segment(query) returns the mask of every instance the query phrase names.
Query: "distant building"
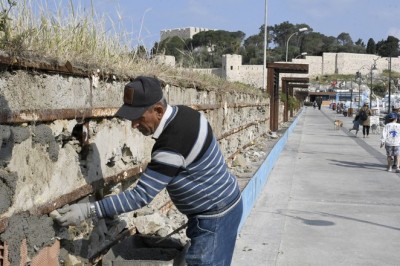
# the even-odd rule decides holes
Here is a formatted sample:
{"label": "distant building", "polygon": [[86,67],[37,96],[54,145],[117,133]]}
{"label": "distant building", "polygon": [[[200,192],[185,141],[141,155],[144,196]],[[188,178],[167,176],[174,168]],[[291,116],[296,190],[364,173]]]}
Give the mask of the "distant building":
{"label": "distant building", "polygon": [[202,28],[196,27],[189,27],[185,28],[169,29],[168,29],[160,31],[160,41],[162,41],[167,38],[177,36],[183,39],[192,39],[194,35],[200,32],[213,30],[214,31],[215,29]]}

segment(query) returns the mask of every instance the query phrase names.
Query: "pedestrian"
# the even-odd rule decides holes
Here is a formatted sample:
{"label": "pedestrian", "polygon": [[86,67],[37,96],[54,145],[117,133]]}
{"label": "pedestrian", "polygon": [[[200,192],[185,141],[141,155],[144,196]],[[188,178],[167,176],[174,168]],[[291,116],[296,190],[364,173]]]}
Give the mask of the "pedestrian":
{"label": "pedestrian", "polygon": [[372,114],[371,110],[369,108],[369,103],[367,102],[366,101],[357,114],[357,116],[359,116],[360,123],[363,127],[363,138],[368,138],[370,129],[370,117]]}
{"label": "pedestrian", "polygon": [[349,130],[350,133],[353,129],[354,130],[356,131],[355,135],[357,138],[357,134],[359,130],[360,120],[359,122],[359,117],[357,114],[352,122],[353,122],[353,127],[350,129]]}
{"label": "pedestrian", "polygon": [[[400,123],[400,111],[398,106],[397,105],[393,105],[392,108],[392,112],[397,114],[397,123]],[[384,124],[390,123],[389,122],[389,114],[391,113],[387,114],[384,118]]]}
{"label": "pedestrian", "polygon": [[[396,102],[396,104],[392,105],[392,112],[396,114],[397,116],[397,121],[395,122],[400,123],[400,113],[399,106]],[[389,115],[392,113],[387,114],[384,118],[384,124],[387,125],[385,124],[389,123]],[[393,165],[393,167],[396,167],[397,156],[394,156]]]}
{"label": "pedestrian", "polygon": [[316,99],[317,104],[318,106],[318,110],[321,110],[322,101],[322,97],[320,96],[319,95]]}
{"label": "pedestrian", "polygon": [[393,112],[388,115],[389,123],[386,124],[383,129],[381,135],[381,143],[380,147],[385,146],[387,157],[387,171],[392,172],[392,160],[396,159],[395,163],[396,165],[396,172],[400,172],[400,156],[399,158],[400,152],[400,125],[397,121],[397,114]]}
{"label": "pedestrian", "polygon": [[58,211],[61,215],[57,220],[63,226],[78,224],[84,219],[109,217],[138,209],[149,204],[156,195],[165,188],[168,192],[171,199],[179,211],[188,217],[188,225],[186,233],[190,241],[190,246],[185,256],[187,265],[230,265],[243,209],[241,195],[236,177],[228,171],[226,163],[210,125],[203,114],[186,106],[180,105],[170,106],[163,95],[160,80],[151,77],[139,76],[124,87],[124,103],[115,116],[130,120],[132,127],[138,129],[143,135],[152,137],[155,141],[151,155],[151,160],[134,188],[102,199],[91,203],[79,203],[63,207]]}

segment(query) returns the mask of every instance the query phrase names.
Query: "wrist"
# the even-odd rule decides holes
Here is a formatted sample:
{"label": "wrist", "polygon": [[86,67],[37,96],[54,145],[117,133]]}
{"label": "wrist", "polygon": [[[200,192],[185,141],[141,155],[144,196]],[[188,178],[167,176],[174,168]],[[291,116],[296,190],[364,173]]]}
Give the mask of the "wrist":
{"label": "wrist", "polygon": [[97,218],[97,212],[96,208],[95,203],[89,203],[89,218]]}

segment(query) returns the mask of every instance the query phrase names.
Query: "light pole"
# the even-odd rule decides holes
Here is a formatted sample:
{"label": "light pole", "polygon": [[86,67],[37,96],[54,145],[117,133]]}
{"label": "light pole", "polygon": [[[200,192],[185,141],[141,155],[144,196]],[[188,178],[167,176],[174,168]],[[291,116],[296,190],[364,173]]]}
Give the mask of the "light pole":
{"label": "light pole", "polygon": [[307,55],[307,52],[305,52],[301,53],[301,54],[296,56],[294,59],[298,59],[296,58]]}
{"label": "light pole", "polygon": [[370,106],[368,107],[372,108],[372,103],[373,87],[373,70],[377,70],[376,65],[376,60],[378,59],[376,59],[371,67],[370,72],[370,94],[369,96]]}
{"label": "light pole", "polygon": [[301,28],[296,32],[290,35],[286,43],[286,63],[288,60],[288,48],[289,42],[292,36],[293,37],[295,34],[296,36],[299,32],[303,32],[308,30],[308,28],[306,27],[302,28]]}
{"label": "light pole", "polygon": [[264,46],[263,63],[263,90],[265,93],[266,89],[266,61],[267,43],[267,0],[265,0],[265,4],[264,21]]}
{"label": "light pole", "polygon": [[353,98],[353,83],[351,80],[350,96],[350,108],[348,110],[348,117],[352,117],[353,115],[353,110],[352,106]]}
{"label": "light pole", "polygon": [[391,55],[389,58],[389,80],[388,95],[388,115],[391,111],[391,107],[390,109],[391,105]]}
{"label": "light pole", "polygon": [[356,80],[358,80],[358,95],[359,93],[358,100],[358,109],[360,109],[361,97],[361,73],[362,72],[358,71],[356,73]]}

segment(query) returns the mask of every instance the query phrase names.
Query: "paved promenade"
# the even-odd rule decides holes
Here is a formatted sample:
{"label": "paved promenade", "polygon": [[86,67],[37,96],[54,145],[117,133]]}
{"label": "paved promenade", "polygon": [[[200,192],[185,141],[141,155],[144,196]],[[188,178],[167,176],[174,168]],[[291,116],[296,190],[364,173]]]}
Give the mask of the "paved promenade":
{"label": "paved promenade", "polygon": [[[386,159],[384,148],[380,149],[379,134],[370,134],[369,138],[362,138],[362,131],[355,138],[353,130],[350,134],[347,130],[352,127],[352,118],[345,117],[325,107],[320,110],[307,107],[300,116],[297,124],[273,169],[264,188],[241,230],[237,241],[232,265],[237,266],[280,265],[284,266],[333,265],[375,265],[379,266],[390,265],[400,265],[400,174],[386,171]],[[333,119],[341,119],[345,126],[339,130],[334,130]]]}

